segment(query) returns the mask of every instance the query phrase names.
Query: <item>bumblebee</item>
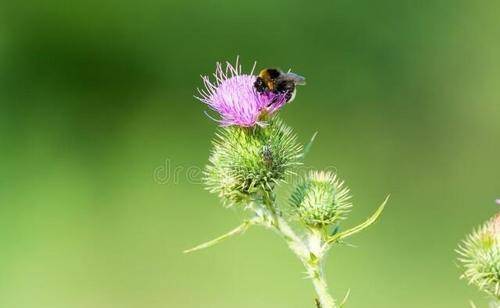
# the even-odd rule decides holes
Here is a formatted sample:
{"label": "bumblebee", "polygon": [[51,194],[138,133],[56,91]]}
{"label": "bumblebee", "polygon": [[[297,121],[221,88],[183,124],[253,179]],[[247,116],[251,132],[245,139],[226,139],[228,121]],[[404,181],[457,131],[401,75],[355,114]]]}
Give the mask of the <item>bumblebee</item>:
{"label": "bumblebee", "polygon": [[289,72],[286,73],[278,69],[274,68],[268,68],[260,71],[260,72],[254,83],[254,86],[257,92],[261,93],[270,92],[278,94],[284,94],[287,102],[293,101],[296,93],[296,85],[305,85],[305,78],[296,74]]}

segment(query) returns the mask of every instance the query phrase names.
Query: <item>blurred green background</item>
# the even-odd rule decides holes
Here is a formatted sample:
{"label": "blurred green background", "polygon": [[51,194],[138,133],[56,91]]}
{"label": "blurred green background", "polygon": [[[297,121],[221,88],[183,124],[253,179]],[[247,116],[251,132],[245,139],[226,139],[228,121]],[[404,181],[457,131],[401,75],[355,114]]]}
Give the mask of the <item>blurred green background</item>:
{"label": "blurred green background", "polygon": [[14,308],[249,307],[313,308],[313,290],[300,265],[281,240],[265,230],[253,229],[242,237],[190,256],[180,251],[238,225],[242,213],[225,209],[199,183],[199,168],[206,164],[216,125],[202,113],[207,108],[193,99],[195,88],[201,86],[199,75],[212,73],[216,60],[234,60],[238,54],[247,70],[256,59],[259,67],[278,66],[307,76],[308,83],[281,114],[305,143],[316,130],[320,133],[306,163],[315,168],[334,167],[353,190],[355,208],[347,225],[353,225],[368,216],[389,192],[393,195],[381,222],[350,241],[358,248],[339,247],[332,250],[326,271],[335,297],[342,297],[350,287],[351,295],[347,307],[467,307],[470,299],[483,308],[487,302],[477,290],[458,279],[454,248],[467,232],[498,210],[492,201],[500,195],[500,41],[499,2],[454,0],[414,1],[215,1],[53,1],[22,1],[2,1],[0,9],[0,307]]}

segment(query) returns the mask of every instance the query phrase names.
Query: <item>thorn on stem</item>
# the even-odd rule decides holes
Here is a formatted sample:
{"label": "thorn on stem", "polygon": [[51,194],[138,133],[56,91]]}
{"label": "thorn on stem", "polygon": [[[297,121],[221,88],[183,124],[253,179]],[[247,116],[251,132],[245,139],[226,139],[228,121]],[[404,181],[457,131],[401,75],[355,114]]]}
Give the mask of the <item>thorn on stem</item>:
{"label": "thorn on stem", "polygon": [[315,298],[315,303],[317,308],[321,308],[321,305],[319,299]]}

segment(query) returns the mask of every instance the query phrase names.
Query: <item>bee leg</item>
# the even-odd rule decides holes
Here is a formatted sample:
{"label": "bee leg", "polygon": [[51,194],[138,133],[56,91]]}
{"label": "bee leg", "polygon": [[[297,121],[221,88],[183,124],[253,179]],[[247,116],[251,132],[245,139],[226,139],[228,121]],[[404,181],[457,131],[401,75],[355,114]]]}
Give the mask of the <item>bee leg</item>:
{"label": "bee leg", "polygon": [[[273,98],[269,104],[266,106],[269,107],[276,103],[278,99],[276,96],[275,98]],[[281,94],[281,92],[277,90],[272,90],[274,91],[270,91],[274,94]]]}

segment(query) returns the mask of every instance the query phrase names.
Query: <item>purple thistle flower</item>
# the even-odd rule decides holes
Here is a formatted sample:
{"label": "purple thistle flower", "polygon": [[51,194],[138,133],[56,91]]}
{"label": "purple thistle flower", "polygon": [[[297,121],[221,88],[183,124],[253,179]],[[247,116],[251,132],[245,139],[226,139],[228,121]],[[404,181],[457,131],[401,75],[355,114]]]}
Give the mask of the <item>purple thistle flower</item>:
{"label": "purple thistle flower", "polygon": [[277,94],[270,92],[260,93],[255,89],[254,84],[257,78],[253,74],[255,67],[255,63],[250,74],[242,74],[242,70],[237,58],[235,66],[227,62],[224,70],[220,62],[216,63],[216,71],[213,75],[215,78],[215,82],[211,82],[208,76],[201,76],[206,89],[198,89],[200,96],[195,98],[206,104],[220,115],[220,120],[217,120],[221,126],[226,126],[235,125],[243,127],[251,127],[256,125],[265,126],[265,119],[279,110],[286,102],[286,96],[283,94]]}

